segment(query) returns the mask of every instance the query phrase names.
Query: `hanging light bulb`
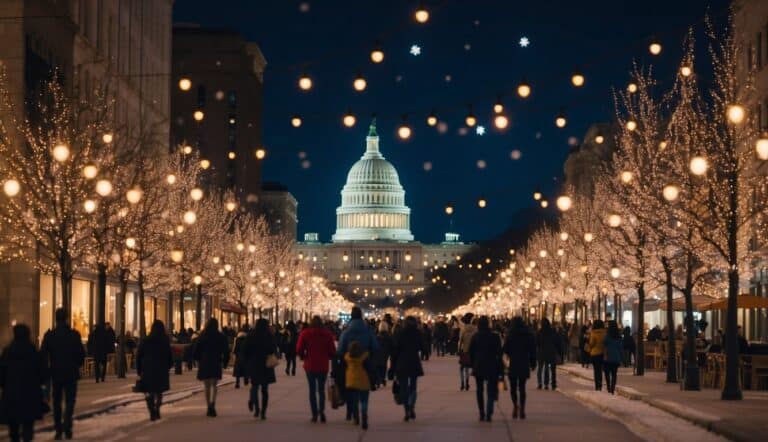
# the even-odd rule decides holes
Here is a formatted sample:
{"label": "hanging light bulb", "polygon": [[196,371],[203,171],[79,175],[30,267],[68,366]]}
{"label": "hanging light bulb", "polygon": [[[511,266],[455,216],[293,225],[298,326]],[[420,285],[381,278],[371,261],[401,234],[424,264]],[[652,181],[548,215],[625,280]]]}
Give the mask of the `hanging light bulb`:
{"label": "hanging light bulb", "polygon": [[302,120],[298,115],[294,115],[291,119],[291,125],[295,128],[297,128],[301,126],[302,124]]}
{"label": "hanging light bulb", "polygon": [[518,85],[517,89],[517,93],[519,97],[524,98],[524,99],[529,97],[531,93],[531,86],[524,81]]}
{"label": "hanging light bulb", "polygon": [[102,140],[105,144],[109,144],[112,143],[113,139],[114,138],[112,133],[107,132],[102,135]]}
{"label": "hanging light bulb", "polygon": [[659,42],[655,41],[653,41],[649,46],[649,52],[653,55],[658,55],[660,54],[662,50],[662,46]]}
{"label": "hanging light bulb", "polygon": [[540,206],[543,208],[547,208],[549,204],[547,200],[541,200],[540,202]]}
{"label": "hanging light bulb", "polygon": [[497,114],[500,113],[504,111],[504,107],[501,98],[499,97],[493,107],[493,112]]}
{"label": "hanging light bulb", "polygon": [[633,83],[629,83],[627,87],[628,92],[633,94],[637,92],[638,88],[637,84]]}
{"label": "hanging light bulb", "polygon": [[183,77],[179,80],[178,85],[180,90],[185,91],[185,92],[190,90],[192,85],[192,83],[190,79],[185,77]]}
{"label": "hanging light bulb", "polygon": [[100,196],[105,197],[111,194],[113,188],[112,184],[109,180],[103,179],[96,182],[96,191]]}
{"label": "hanging light bulb", "polygon": [[52,150],[52,155],[54,159],[58,162],[66,162],[70,155],[70,149],[66,144],[62,143],[57,143]]}
{"label": "hanging light bulb", "polygon": [[615,228],[620,226],[622,221],[622,219],[620,215],[616,214],[609,214],[607,222],[609,226]]}
{"label": "hanging light bulb", "polygon": [[572,75],[571,79],[571,83],[576,87],[582,87],[585,83],[585,78],[582,74],[577,72]]}
{"label": "hanging light bulb", "polygon": [[384,53],[381,48],[378,42],[377,42],[373,50],[372,50],[370,54],[370,58],[372,62],[377,64],[381,63],[384,59]]}
{"label": "hanging light bulb", "polygon": [[479,208],[485,208],[487,205],[487,203],[486,199],[482,198],[480,198],[479,200],[478,198],[477,204]]}
{"label": "hanging light bulb", "polygon": [[260,148],[255,151],[255,155],[256,159],[261,160],[262,160],[265,158],[266,154],[266,150],[262,148]]}
{"label": "hanging light bulb", "polygon": [[556,126],[559,128],[564,128],[567,124],[567,120],[564,114],[562,113],[556,117],[555,122]]}
{"label": "hanging light bulb", "polygon": [[233,160],[236,158],[236,153],[232,151],[231,151],[229,152],[228,153],[228,159]]}
{"label": "hanging light bulb", "polygon": [[678,198],[680,190],[676,185],[671,184],[664,186],[662,193],[664,198],[668,201],[674,201]]}
{"label": "hanging light bulb", "polygon": [[237,208],[237,202],[235,201],[230,200],[225,203],[225,208],[226,206],[227,211],[232,212]]}
{"label": "hanging light bulb", "polygon": [[533,194],[533,196],[534,200],[538,201],[539,200],[543,197],[542,196],[541,192],[537,191],[536,190]]}
{"label": "hanging light bulb", "polygon": [[619,268],[618,268],[614,266],[614,267],[611,268],[610,273],[611,277],[615,279],[619,277],[621,273]]}
{"label": "hanging light bulb", "polygon": [[92,213],[96,210],[97,206],[97,202],[96,201],[91,199],[88,199],[84,201],[83,206],[86,213]]}
{"label": "hanging light bulb", "polygon": [[631,182],[633,178],[633,173],[629,171],[622,171],[620,175],[620,178],[623,183],[627,184]]}
{"label": "hanging light bulb", "polygon": [[438,119],[434,112],[434,110],[427,118],[426,123],[427,121],[428,126],[433,127],[437,125],[438,121]]}
{"label": "hanging light bulb", "polygon": [[756,142],[755,147],[757,155],[760,160],[768,160],[768,134],[763,134]]}
{"label": "hanging light bulb", "polygon": [[628,131],[632,131],[636,130],[637,126],[637,124],[635,121],[631,120],[630,120],[626,122],[626,128]]}
{"label": "hanging light bulb", "polygon": [[687,66],[682,66],[680,70],[681,75],[685,77],[689,77],[693,72],[691,67]]}
{"label": "hanging light bulb", "polygon": [[419,23],[426,23],[429,19],[430,15],[428,11],[425,7],[423,2],[421,2],[419,6],[415,12],[414,15],[415,20]]}
{"label": "hanging light bulb", "polygon": [[343,117],[342,120],[344,126],[349,128],[353,127],[356,123],[356,118],[351,112],[349,109]]}
{"label": "hanging light bulb", "polygon": [[136,239],[132,237],[128,237],[127,239],[126,237],[125,243],[127,248],[132,249],[136,247]]}
{"label": "hanging light bulb", "polygon": [[465,124],[469,127],[474,127],[477,123],[477,119],[472,112],[470,106],[469,113],[466,115],[465,120]]}
{"label": "hanging light bulb", "polygon": [[729,122],[736,125],[741,124],[744,120],[746,116],[746,112],[743,106],[737,104],[733,104],[728,106],[726,111]]}
{"label": "hanging light bulb", "polygon": [[89,165],[84,166],[82,172],[83,176],[87,179],[92,179],[96,177],[98,173],[98,169],[95,165],[91,164],[87,164]]}
{"label": "hanging light bulb", "polygon": [[126,193],[126,197],[127,201],[131,204],[136,204],[140,201],[143,196],[143,190],[139,187],[135,187],[131,189],[129,189]]}
{"label": "hanging light bulb", "polygon": [[190,190],[190,196],[193,201],[198,201],[202,199],[204,195],[204,193],[202,189],[197,187]]}
{"label": "hanging light bulb", "polygon": [[298,84],[299,88],[303,91],[307,91],[311,89],[313,84],[312,79],[305,73],[299,77]]}
{"label": "hanging light bulb", "polygon": [[195,121],[199,122],[203,120],[204,118],[204,112],[201,110],[197,110],[193,113],[193,117]]}
{"label": "hanging light bulb", "polygon": [[176,183],[177,179],[177,177],[173,174],[168,174],[166,177],[166,182],[170,185],[172,185]]}
{"label": "hanging light bulb", "polygon": [[705,174],[708,168],[708,164],[707,159],[703,156],[694,156],[691,160],[689,166],[691,172],[695,175],[700,176]]}
{"label": "hanging light bulb", "polygon": [[412,131],[410,127],[407,123],[406,117],[404,116],[403,115],[403,120],[397,131],[398,135],[401,140],[407,140],[411,137],[412,133]]}
{"label": "hanging light bulb", "polygon": [[207,159],[204,158],[200,160],[200,166],[203,170],[207,170],[210,166],[210,161]]}
{"label": "hanging light bulb", "polygon": [[365,78],[360,74],[358,74],[358,76],[354,79],[353,83],[353,87],[356,91],[361,92],[365,90],[367,86],[367,82]]}
{"label": "hanging light bulb", "polygon": [[446,205],[444,210],[446,215],[452,215],[454,212],[454,208],[451,204],[447,204],[449,205]]}
{"label": "hanging light bulb", "polygon": [[494,124],[497,129],[502,130],[506,129],[508,127],[509,123],[508,117],[502,113],[498,113],[494,118]]}
{"label": "hanging light bulb", "polygon": [[197,219],[196,213],[194,211],[190,210],[184,213],[182,218],[183,218],[184,223],[188,224],[186,225],[191,225],[195,223]]}
{"label": "hanging light bulb", "polygon": [[603,144],[603,143],[605,140],[603,135],[597,135],[595,138],[595,143],[598,144]]}
{"label": "hanging light bulb", "polygon": [[571,208],[572,204],[572,200],[569,196],[565,195],[564,195],[557,198],[556,202],[557,208],[564,212],[567,211]]}
{"label": "hanging light bulb", "polygon": [[586,232],[583,237],[585,242],[590,243],[594,240],[594,234],[590,232]]}
{"label": "hanging light bulb", "polygon": [[184,145],[182,149],[182,154],[183,152],[186,156],[187,155],[191,154],[193,150],[192,146],[188,145]]}

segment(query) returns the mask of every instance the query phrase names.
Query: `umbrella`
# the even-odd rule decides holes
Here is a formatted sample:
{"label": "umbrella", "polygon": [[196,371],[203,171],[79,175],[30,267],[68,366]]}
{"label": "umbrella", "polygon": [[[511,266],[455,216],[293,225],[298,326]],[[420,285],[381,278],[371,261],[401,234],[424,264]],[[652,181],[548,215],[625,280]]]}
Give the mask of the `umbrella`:
{"label": "umbrella", "polygon": [[[768,298],[752,295],[739,295],[737,298],[737,304],[738,308],[754,309],[759,308],[768,308]],[[727,310],[728,306],[728,298],[722,298],[713,302],[712,302],[703,309],[705,310]]]}

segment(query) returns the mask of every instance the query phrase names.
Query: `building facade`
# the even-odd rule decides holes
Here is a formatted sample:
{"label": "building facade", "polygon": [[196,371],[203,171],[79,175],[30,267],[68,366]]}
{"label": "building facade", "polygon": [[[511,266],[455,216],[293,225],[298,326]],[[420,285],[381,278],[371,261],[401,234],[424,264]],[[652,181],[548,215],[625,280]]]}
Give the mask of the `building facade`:
{"label": "building facade", "polygon": [[428,275],[429,270],[447,265],[459,259],[472,246],[459,241],[459,234],[446,233],[446,241],[440,244],[423,244],[415,240],[410,230],[411,209],[405,203],[405,191],[400,183],[397,170],[382,154],[379,147],[379,140],[374,122],[370,128],[363,157],[351,167],[341,193],[341,204],[336,210],[337,229],[330,243],[321,243],[316,233],[306,234],[303,242],[299,242],[296,247],[299,258],[317,273],[323,276],[340,292],[353,299],[359,299],[362,304],[380,304],[388,299],[396,304],[406,296],[419,293],[431,282]]}
{"label": "building facade", "polygon": [[266,182],[261,186],[260,207],[260,211],[266,219],[270,227],[270,233],[274,235],[285,235],[295,242],[297,238],[297,208],[298,202],[285,185],[273,182]]}
{"label": "building facade", "polygon": [[[188,145],[198,149],[202,157],[210,162],[210,184],[221,188],[234,190],[243,207],[257,210],[261,184],[261,160],[254,154],[262,146],[263,77],[266,61],[259,48],[255,43],[245,41],[238,32],[222,29],[205,29],[195,25],[176,25],[173,29],[173,80],[171,90],[172,140],[175,146]],[[181,84],[181,79],[190,82],[185,86]]]}
{"label": "building facade", "polygon": [[[3,0],[0,4],[0,59],[8,75],[6,86],[14,103],[26,103],[17,110],[30,116],[27,100],[33,101],[40,85],[56,75],[71,95],[87,101],[93,97],[93,91],[103,87],[115,100],[114,116],[115,126],[128,136],[140,136],[142,131],[152,131],[151,135],[167,144],[170,110],[169,81],[171,45],[171,22],[172,0]],[[61,287],[53,276],[40,273],[30,266],[20,262],[0,263],[0,342],[8,342],[11,324],[24,323],[31,327],[34,335],[39,337],[52,326],[55,308],[62,304]],[[83,270],[75,276],[72,289],[71,323],[85,338],[93,325],[97,307],[95,275]],[[168,320],[168,298],[148,296],[145,301],[146,320],[149,325],[155,317]],[[135,331],[138,327],[138,302],[137,288],[131,284],[126,301],[126,329]],[[108,321],[115,323],[115,298],[118,288],[117,280],[108,280],[106,308]]]}

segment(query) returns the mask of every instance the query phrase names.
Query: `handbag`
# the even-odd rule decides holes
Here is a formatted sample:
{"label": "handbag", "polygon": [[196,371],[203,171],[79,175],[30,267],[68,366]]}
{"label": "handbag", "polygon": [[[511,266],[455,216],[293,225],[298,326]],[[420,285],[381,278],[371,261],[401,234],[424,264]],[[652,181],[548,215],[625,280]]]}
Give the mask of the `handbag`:
{"label": "handbag", "polygon": [[279,360],[276,355],[273,353],[266,356],[265,364],[266,368],[272,369],[278,366],[279,364]]}
{"label": "handbag", "polygon": [[331,380],[328,385],[327,390],[327,395],[332,409],[337,409],[346,403],[337,384]]}

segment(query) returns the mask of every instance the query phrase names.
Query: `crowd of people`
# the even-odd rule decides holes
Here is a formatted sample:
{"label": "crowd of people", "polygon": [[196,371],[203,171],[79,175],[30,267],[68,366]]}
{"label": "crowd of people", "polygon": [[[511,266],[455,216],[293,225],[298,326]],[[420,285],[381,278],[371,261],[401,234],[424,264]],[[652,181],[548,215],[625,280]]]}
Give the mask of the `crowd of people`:
{"label": "crowd of people", "polygon": [[[282,326],[259,318],[253,326],[245,325],[238,330],[220,326],[216,319],[211,318],[199,332],[187,329],[172,334],[159,319],[152,324],[148,335],[132,347],[137,377],[135,391],[144,393],[150,420],[159,420],[164,393],[170,389],[170,370],[184,360],[202,384],[209,417],[217,417],[216,404],[219,383],[231,361],[236,390],[242,385],[248,387],[247,408],[257,419],[266,420],[269,403],[269,386],[277,381],[276,371],[281,363],[286,376],[296,376],[297,358],[301,361],[307,381],[311,423],[326,423],[326,400],[334,407],[346,407],[346,419],[366,430],[369,426],[369,393],[390,385],[395,404],[402,407],[405,423],[416,419],[419,378],[426,374],[423,365],[435,351],[436,357],[457,356],[460,391],[470,391],[473,377],[480,422],[491,422],[500,391],[509,388],[514,419],[526,419],[526,384],[534,370],[538,389],[557,390],[557,365],[569,360],[594,367],[595,389],[601,390],[603,378],[610,393],[615,391],[618,366],[631,360],[634,342],[627,329],[621,331],[615,321],[596,320],[580,327],[570,324],[552,323],[548,320],[496,319],[469,314],[427,322],[414,317],[365,319],[360,308],[353,308],[347,324],[325,321],[316,316],[308,322],[289,322]],[[117,340],[109,324],[94,327],[84,347],[79,334],[68,325],[66,311],[56,311],[56,326],[45,334],[39,350],[33,345],[29,328],[18,324],[13,328],[14,338],[0,358],[1,417],[8,426],[11,440],[32,440],[34,424],[52,405],[56,439],[72,438],[72,422],[78,382],[87,351],[94,360],[96,382],[104,382],[107,356],[114,351]],[[174,346],[185,349],[180,357]]]}

